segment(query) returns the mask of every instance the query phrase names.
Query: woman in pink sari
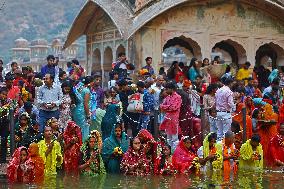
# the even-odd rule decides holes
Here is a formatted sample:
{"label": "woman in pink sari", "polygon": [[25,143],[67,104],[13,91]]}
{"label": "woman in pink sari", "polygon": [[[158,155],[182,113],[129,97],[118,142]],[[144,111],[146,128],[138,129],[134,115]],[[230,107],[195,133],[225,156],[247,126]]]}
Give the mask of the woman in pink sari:
{"label": "woman in pink sari", "polygon": [[79,170],[80,152],[80,148],[82,144],[82,136],[80,127],[74,122],[73,121],[69,121],[63,135],[64,139],[65,146],[64,147],[64,169],[66,174],[70,174],[75,176],[79,176]]}
{"label": "woman in pink sari", "polygon": [[194,149],[194,147],[191,140],[188,136],[182,138],[173,154],[172,161],[174,167],[179,173],[184,174],[189,174],[198,171],[199,167],[199,161]]}

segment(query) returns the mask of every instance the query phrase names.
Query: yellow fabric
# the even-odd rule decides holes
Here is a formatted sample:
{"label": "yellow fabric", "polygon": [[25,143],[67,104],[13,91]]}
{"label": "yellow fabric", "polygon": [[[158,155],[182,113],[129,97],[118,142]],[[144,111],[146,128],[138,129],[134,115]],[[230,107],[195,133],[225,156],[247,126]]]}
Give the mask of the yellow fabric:
{"label": "yellow fabric", "polygon": [[[42,158],[43,158],[45,165],[45,175],[56,175],[56,167],[61,165],[63,162],[63,158],[61,152],[61,147],[59,143],[60,142],[54,141],[54,145],[51,154],[50,152],[46,158],[45,153],[47,149],[48,149],[46,144],[45,140],[41,140],[38,144],[39,148],[39,153]],[[57,156],[59,156],[61,157],[61,161],[59,162],[56,161]]]}
{"label": "yellow fabric", "polygon": [[256,152],[261,155],[261,160],[253,160],[252,157],[254,152],[250,143],[251,140],[249,139],[241,146],[240,153],[240,157],[239,168],[242,169],[250,169],[248,170],[262,169],[263,167],[263,153],[262,146],[260,143],[259,145],[256,149]]}
{"label": "yellow fabric", "polygon": [[249,78],[251,74],[250,70],[248,69],[241,68],[237,73],[236,79],[239,80],[241,80]]}
{"label": "yellow fabric", "polygon": [[[217,158],[218,159],[212,162],[212,166],[214,170],[219,169],[223,168],[222,167],[223,158],[222,157],[222,152],[220,153],[219,154],[218,150],[213,150],[214,151],[213,153],[211,149],[211,153],[210,154],[209,143],[208,139],[209,137],[212,133],[209,133],[205,138],[203,141],[203,157],[204,159],[210,155],[213,154],[215,154],[216,152]],[[214,143],[214,149],[217,148]]]}

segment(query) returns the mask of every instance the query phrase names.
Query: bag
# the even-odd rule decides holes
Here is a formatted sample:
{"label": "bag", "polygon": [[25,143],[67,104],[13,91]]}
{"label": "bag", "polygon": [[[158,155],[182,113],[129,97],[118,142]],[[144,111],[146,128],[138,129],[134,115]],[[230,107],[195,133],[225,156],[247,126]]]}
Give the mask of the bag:
{"label": "bag", "polygon": [[143,111],[143,94],[137,93],[134,94],[128,97],[128,101],[129,105],[128,104],[127,110],[128,112],[137,113]]}

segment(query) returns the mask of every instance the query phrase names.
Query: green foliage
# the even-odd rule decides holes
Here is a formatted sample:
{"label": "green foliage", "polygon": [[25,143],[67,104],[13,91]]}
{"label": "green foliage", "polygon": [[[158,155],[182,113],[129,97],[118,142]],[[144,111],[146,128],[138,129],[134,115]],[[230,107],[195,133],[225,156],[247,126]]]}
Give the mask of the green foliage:
{"label": "green foliage", "polygon": [[[4,9],[0,11],[0,53],[0,57],[4,57],[5,64],[9,59],[9,52],[14,44],[14,40],[20,37],[24,37],[28,40],[32,40],[38,38],[44,38],[50,41],[54,38],[58,36],[62,36],[62,32],[66,33],[70,27],[73,21],[86,1],[87,0],[18,0],[8,1],[6,0]],[[4,0],[0,0],[0,2]]]}

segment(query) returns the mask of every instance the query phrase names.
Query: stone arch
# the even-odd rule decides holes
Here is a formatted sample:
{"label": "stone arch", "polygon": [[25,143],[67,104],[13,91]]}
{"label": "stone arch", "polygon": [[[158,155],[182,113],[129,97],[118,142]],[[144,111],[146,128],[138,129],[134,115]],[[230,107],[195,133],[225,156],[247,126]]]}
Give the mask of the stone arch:
{"label": "stone arch", "polygon": [[[202,59],[201,48],[197,42],[190,38],[189,38],[182,35],[179,37],[175,37],[166,41],[163,47],[163,53],[165,53],[165,50],[172,47],[175,48],[176,48],[177,51],[181,50],[181,52],[177,52],[176,54],[182,53],[185,54],[186,58],[186,62],[189,63],[192,57],[196,57],[198,59]],[[173,58],[173,60],[180,61],[182,60]],[[183,54],[182,56],[184,56]]]}
{"label": "stone arch", "polygon": [[257,67],[258,66],[261,65],[265,65],[272,68],[273,69],[277,67],[278,66],[284,66],[284,49],[280,46],[277,44],[273,42],[269,42],[262,45],[257,49],[255,58]]}
{"label": "stone arch", "polygon": [[[171,9],[172,8],[176,7],[188,2],[189,4],[189,0],[175,0],[174,2],[171,0],[166,0],[162,1],[159,1],[148,7],[142,10],[144,11],[137,15],[129,32],[128,38],[130,37],[137,31],[146,24],[152,20],[156,17]],[[246,0],[240,0],[241,3],[249,5],[258,9],[278,19],[282,22],[284,22],[284,18],[283,5],[281,2],[276,2],[269,0],[260,0],[256,1]],[[193,5],[198,5],[198,2],[194,1]],[[200,1],[200,5],[204,5],[204,1]]]}
{"label": "stone arch", "polygon": [[[241,44],[231,39],[226,39],[228,40],[223,40],[219,42],[216,43],[212,48],[212,56],[214,52],[217,53],[219,52],[223,57],[222,58],[225,62],[229,64],[231,63],[237,66],[238,66],[245,63],[247,60],[246,50],[244,48]],[[215,57],[211,57],[212,60]]]}
{"label": "stone arch", "polygon": [[121,44],[116,48],[116,57],[118,57],[118,54],[124,52],[122,53],[126,53],[126,51],[125,47]]}
{"label": "stone arch", "polygon": [[110,72],[112,69],[113,53],[112,48],[108,46],[104,49],[104,60],[103,64],[104,72]]}
{"label": "stone arch", "polygon": [[97,48],[93,51],[92,60],[93,60],[92,65],[92,73],[101,71],[101,52],[99,48]]}

